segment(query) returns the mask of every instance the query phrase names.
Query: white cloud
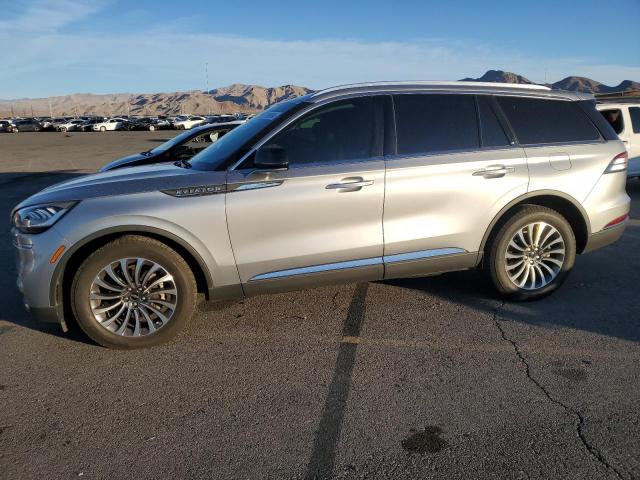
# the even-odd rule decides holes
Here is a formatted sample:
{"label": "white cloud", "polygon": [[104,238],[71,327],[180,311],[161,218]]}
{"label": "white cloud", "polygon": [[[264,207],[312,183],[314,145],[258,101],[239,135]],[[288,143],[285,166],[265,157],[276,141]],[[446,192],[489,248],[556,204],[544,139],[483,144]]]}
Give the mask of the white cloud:
{"label": "white cloud", "polygon": [[95,0],[38,0],[28,5],[22,14],[13,19],[0,21],[0,35],[9,35],[20,36],[45,34],[57,31],[61,28],[85,17],[97,11],[105,6],[104,2],[99,3]]}
{"label": "white cloud", "polygon": [[[4,76],[0,81],[0,98],[82,92],[149,92],[205,88],[204,63],[209,63],[209,83],[212,88],[234,82],[257,83],[269,86],[293,83],[316,88],[343,83],[377,80],[426,79],[441,80],[480,75],[491,68],[513,71],[538,82],[544,81],[546,69],[548,81],[556,81],[568,75],[584,75],[609,84],[616,84],[626,78],[640,80],[640,66],[603,64],[588,58],[529,58],[504,49],[447,39],[417,40],[413,42],[368,42],[355,39],[322,39],[310,41],[289,41],[214,34],[190,34],[158,27],[124,35],[99,36],[88,34],[63,34],[64,26],[95,12],[96,3],[58,2],[41,1],[33,5],[18,20],[0,22],[0,42],[9,30],[14,43],[20,45],[20,49],[4,50],[1,54]],[[66,12],[53,15],[52,9]]]}

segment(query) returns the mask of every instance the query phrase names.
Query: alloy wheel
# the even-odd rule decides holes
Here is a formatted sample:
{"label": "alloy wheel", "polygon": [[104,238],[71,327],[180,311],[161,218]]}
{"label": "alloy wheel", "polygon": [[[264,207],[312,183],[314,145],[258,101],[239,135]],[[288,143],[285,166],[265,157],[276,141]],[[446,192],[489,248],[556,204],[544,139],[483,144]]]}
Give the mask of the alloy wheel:
{"label": "alloy wheel", "polygon": [[94,279],[90,289],[90,306],[95,320],[104,328],[118,335],[137,337],[153,334],[168,323],[176,311],[178,300],[178,293],[175,280],[165,267],[156,262],[142,258],[123,258],[110,263],[101,269]]}
{"label": "alloy wheel", "polygon": [[557,277],[563,266],[566,252],[564,239],[556,228],[545,222],[534,222],[521,227],[513,236],[507,246],[505,257],[505,266],[508,277],[518,288],[529,290],[536,290],[545,287]]}

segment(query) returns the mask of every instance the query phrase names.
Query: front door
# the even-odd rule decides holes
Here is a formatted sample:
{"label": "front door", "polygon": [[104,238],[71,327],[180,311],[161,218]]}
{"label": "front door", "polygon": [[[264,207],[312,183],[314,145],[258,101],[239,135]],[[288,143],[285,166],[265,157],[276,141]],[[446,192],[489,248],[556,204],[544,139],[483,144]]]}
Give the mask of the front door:
{"label": "front door", "polygon": [[229,233],[240,277],[246,294],[293,289],[326,283],[380,279],[383,275],[382,256],[383,246],[382,217],[385,172],[380,131],[382,127],[381,110],[373,97],[360,97],[319,106],[303,114],[264,144],[261,148],[284,147],[289,164],[288,169],[272,171],[256,170],[250,158],[237,169],[228,172],[228,190],[226,204]]}

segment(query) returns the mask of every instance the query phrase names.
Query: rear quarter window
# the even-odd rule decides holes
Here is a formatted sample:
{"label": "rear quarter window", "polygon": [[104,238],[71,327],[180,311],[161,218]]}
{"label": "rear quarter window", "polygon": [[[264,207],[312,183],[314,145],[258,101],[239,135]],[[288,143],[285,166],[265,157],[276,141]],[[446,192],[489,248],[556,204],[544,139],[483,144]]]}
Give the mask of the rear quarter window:
{"label": "rear quarter window", "polygon": [[568,143],[584,141],[596,141],[601,139],[600,133],[579,106],[572,101],[539,99],[539,98],[505,97],[498,97],[498,101],[513,128],[520,143],[525,144]]}

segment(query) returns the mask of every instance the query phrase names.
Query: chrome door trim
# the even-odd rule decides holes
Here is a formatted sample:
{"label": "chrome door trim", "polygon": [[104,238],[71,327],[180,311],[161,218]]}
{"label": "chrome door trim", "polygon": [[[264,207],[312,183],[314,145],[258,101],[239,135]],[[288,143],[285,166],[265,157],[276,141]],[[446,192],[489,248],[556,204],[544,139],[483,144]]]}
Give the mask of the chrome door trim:
{"label": "chrome door trim", "polygon": [[434,257],[458,254],[468,252],[464,249],[451,247],[453,248],[444,248],[425,250],[413,252],[383,256],[383,263],[393,263],[400,262],[417,260]]}
{"label": "chrome door trim", "polygon": [[419,251],[385,256],[325,264],[275,271],[257,275],[251,278],[249,282],[310,274],[331,271],[357,268],[360,267],[417,260],[459,254],[468,252],[464,249],[451,247]]}
{"label": "chrome door trim", "polygon": [[366,259],[348,261],[332,263],[298,268],[282,270],[258,275],[250,279],[249,282],[286,277],[309,274],[329,271],[349,269],[361,267],[378,265],[382,264],[382,257],[375,257]]}

